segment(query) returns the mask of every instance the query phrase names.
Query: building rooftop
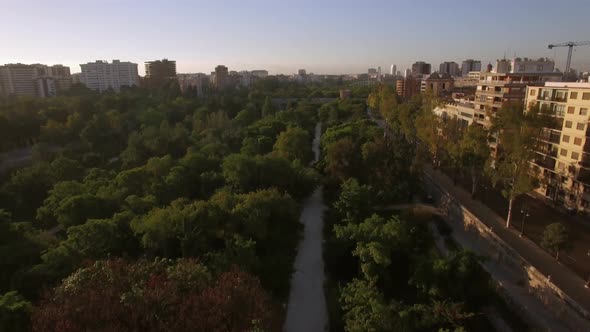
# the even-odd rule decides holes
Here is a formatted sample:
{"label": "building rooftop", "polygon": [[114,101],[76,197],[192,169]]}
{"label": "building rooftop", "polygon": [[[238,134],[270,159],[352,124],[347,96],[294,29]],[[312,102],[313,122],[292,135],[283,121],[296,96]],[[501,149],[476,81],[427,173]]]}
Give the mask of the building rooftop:
{"label": "building rooftop", "polygon": [[577,88],[590,89],[590,83],[586,82],[546,82],[544,87],[564,88]]}

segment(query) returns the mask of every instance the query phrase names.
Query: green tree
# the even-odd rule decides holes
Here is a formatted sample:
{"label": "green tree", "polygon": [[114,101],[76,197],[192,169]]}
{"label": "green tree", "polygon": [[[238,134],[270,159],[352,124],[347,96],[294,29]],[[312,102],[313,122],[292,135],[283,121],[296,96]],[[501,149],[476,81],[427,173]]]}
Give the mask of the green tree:
{"label": "green tree", "polygon": [[308,132],[302,128],[296,127],[290,127],[279,135],[277,140],[274,146],[274,150],[277,155],[290,161],[299,160],[304,164],[308,164],[313,157],[310,144],[311,140]]}
{"label": "green tree", "polygon": [[264,118],[268,116],[274,115],[276,111],[275,110],[274,106],[272,104],[271,98],[268,96],[266,96],[262,108],[262,117]]}
{"label": "green tree", "polygon": [[490,157],[490,153],[491,153],[488,141],[488,132],[484,127],[472,124],[467,129],[461,140],[458,143],[461,165],[469,170],[472,180],[472,188],[471,192],[472,196],[475,195],[478,181],[483,172],[487,161]]}
{"label": "green tree", "polygon": [[367,185],[361,185],[355,178],[351,178],[341,183],[340,192],[334,206],[341,220],[345,223],[352,223],[357,224],[369,217],[373,208],[374,196],[372,187]]}
{"label": "green tree", "polygon": [[30,330],[30,314],[32,311],[32,307],[31,303],[24,299],[21,295],[14,291],[10,291],[0,296],[0,330],[5,331],[24,332]]}
{"label": "green tree", "polygon": [[563,224],[559,223],[553,223],[545,227],[542,238],[541,245],[546,249],[555,254],[556,260],[559,260],[559,255],[562,250],[568,249],[572,245],[569,241],[568,230]]}
{"label": "green tree", "polygon": [[498,144],[495,157],[488,165],[486,169],[494,185],[500,183],[502,187],[502,194],[509,202],[506,227],[510,226],[514,201],[517,197],[534,189],[538,184],[535,168],[531,167],[530,162],[534,159],[543,125],[542,115],[537,112],[524,113],[521,105],[508,104],[497,112],[493,118],[491,132],[496,135]]}

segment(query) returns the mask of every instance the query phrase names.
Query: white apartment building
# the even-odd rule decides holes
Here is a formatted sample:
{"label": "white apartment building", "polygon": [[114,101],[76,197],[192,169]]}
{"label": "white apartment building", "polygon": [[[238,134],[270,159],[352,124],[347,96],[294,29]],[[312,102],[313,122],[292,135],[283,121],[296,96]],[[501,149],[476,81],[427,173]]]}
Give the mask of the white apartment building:
{"label": "white apartment building", "polygon": [[553,127],[544,129],[541,138],[541,144],[536,155],[534,162],[540,169],[542,176],[541,187],[536,190],[549,198],[571,209],[587,213],[590,212],[590,131],[589,127],[590,115],[590,83],[554,82],[548,82],[541,86],[535,87],[531,86],[527,87],[525,106],[527,110],[536,105],[542,110],[548,111],[554,116],[556,121]]}
{"label": "white apartment building", "polygon": [[98,60],[92,63],[81,64],[81,69],[80,82],[84,84],[89,88],[96,91],[101,92],[111,89],[118,93],[124,85],[130,87],[139,85],[138,64],[129,62],[122,62],[118,60],[114,60],[110,63]]}

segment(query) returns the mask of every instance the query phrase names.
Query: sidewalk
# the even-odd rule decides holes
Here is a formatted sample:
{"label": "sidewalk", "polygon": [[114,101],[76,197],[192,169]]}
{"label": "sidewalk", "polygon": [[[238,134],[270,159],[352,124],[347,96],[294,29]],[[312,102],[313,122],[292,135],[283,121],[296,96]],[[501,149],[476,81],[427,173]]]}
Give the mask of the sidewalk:
{"label": "sidewalk", "polygon": [[519,237],[517,232],[505,227],[505,220],[496,214],[486,206],[479,202],[472,199],[470,194],[458,186],[455,186],[450,178],[438,171],[434,171],[430,166],[426,166],[423,171],[431,177],[443,188],[485,224],[493,229],[494,233],[514,249],[526,260],[538,270],[546,276],[550,275],[552,282],[587,311],[590,311],[590,290],[584,287],[585,281],[561,264],[530,240]]}

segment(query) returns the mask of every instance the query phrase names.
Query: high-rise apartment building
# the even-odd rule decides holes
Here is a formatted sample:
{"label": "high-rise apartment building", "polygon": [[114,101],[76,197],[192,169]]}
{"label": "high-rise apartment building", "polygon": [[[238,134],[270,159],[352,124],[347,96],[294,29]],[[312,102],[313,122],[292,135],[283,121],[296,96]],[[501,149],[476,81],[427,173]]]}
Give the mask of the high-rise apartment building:
{"label": "high-rise apartment building", "polygon": [[525,90],[528,85],[539,85],[549,81],[557,81],[561,80],[561,73],[553,71],[554,62],[550,60],[538,61],[530,61],[517,58],[513,60],[498,60],[495,69],[490,72],[482,73],[475,94],[475,119],[482,122],[487,125],[490,119],[502,106],[505,102],[522,102],[525,98]]}
{"label": "high-rise apartment building", "polygon": [[177,74],[178,81],[181,92],[185,93],[186,92],[191,89],[194,89],[194,93],[198,96],[203,96],[205,89],[209,83],[209,78],[207,74],[201,73],[197,73],[195,74]]}
{"label": "high-rise apartment building", "polygon": [[39,64],[25,65],[27,64],[8,64],[0,67],[0,90],[3,95],[28,96],[46,97],[55,96],[61,91],[69,89],[71,85],[70,67],[59,65],[50,66]]}
{"label": "high-rise apartment building", "polygon": [[227,67],[222,65],[218,65],[215,69],[215,86],[218,90],[222,90],[226,89],[229,85],[228,69]]}
{"label": "high-rise apartment building", "polygon": [[35,85],[36,73],[36,69],[34,65],[19,64],[8,64],[0,67],[0,78],[3,89],[5,95],[24,96],[36,96],[36,89]]}
{"label": "high-rise apartment building", "polygon": [[480,72],[481,70],[481,61],[477,60],[469,59],[462,62],[461,69],[462,76],[467,76],[469,72],[475,72],[473,71]]}
{"label": "high-rise apartment building", "polygon": [[549,198],[571,209],[587,213],[590,211],[590,83],[552,82],[548,82],[540,86],[527,86],[525,106],[527,109],[536,106],[554,116],[555,120],[553,126],[543,129],[535,158],[533,162],[539,167],[542,179],[541,184],[537,191]]}
{"label": "high-rise apartment building", "polygon": [[444,73],[448,74],[454,77],[459,76],[461,72],[460,72],[458,64],[454,62],[444,62],[440,64],[439,69],[439,73],[443,74]]}
{"label": "high-rise apartment building", "polygon": [[397,68],[395,64],[391,64],[390,69],[390,75],[396,75],[397,73]]}
{"label": "high-rise apartment building", "polygon": [[411,71],[412,75],[429,75],[431,72],[431,65],[422,61],[418,61],[413,64],[412,67]]}
{"label": "high-rise apartment building", "polygon": [[138,66],[136,63],[126,62],[122,62],[118,60],[114,60],[110,63],[98,60],[94,62],[80,65],[81,69],[80,81],[89,88],[96,91],[101,92],[111,89],[117,92],[121,91],[121,87],[129,87],[138,85],[139,81],[138,70]]}
{"label": "high-rise apartment building", "polygon": [[165,59],[145,62],[145,82],[148,88],[159,88],[171,81],[176,80],[176,62],[171,60]]}

